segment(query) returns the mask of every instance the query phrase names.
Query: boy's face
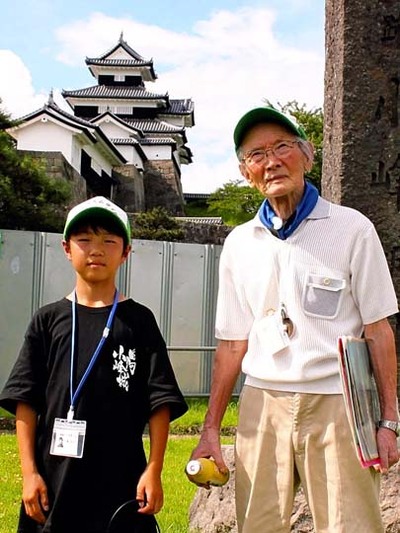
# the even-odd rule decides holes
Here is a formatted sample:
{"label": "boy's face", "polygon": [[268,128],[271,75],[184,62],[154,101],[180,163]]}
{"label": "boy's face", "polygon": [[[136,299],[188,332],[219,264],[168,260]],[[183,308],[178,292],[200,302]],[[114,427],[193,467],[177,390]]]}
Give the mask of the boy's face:
{"label": "boy's face", "polygon": [[118,269],[124,262],[127,258],[130,251],[130,246],[124,247],[124,242],[123,238],[105,229],[99,228],[94,231],[91,227],[75,231],[67,241],[63,241],[64,250],[78,276],[86,281],[95,283],[107,281],[113,281]]}

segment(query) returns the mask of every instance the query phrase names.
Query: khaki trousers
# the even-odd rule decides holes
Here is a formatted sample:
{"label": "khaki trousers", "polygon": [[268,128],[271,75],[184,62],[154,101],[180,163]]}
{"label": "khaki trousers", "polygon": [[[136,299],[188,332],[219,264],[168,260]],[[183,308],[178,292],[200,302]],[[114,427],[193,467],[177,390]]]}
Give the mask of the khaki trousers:
{"label": "khaki trousers", "polygon": [[301,483],[312,514],[316,533],[380,533],[384,531],[380,513],[379,498],[379,475],[373,468],[365,469],[360,466],[352,440],[342,396],[277,392],[244,386],[240,400],[238,429],[236,439],[236,508],[239,533],[289,533],[294,494]]}

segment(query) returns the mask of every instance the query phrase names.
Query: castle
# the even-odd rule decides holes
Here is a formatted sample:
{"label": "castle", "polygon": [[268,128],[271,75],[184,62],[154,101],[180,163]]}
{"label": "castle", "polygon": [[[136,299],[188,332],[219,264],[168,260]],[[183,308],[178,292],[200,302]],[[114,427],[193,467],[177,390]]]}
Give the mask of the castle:
{"label": "castle", "polygon": [[192,99],[171,99],[168,94],[158,94],[147,90],[146,83],[157,80],[152,60],[146,60],[128,45],[121,34],[118,43],[100,57],[85,59],[87,67],[98,83],[92,86],[75,90],[63,90],[62,95],[71,108],[74,114],[66,112],[55,103],[51,92],[47,103],[41,108],[19,119],[18,124],[8,130],[17,143],[17,148],[45,160],[48,174],[69,181],[72,186],[72,205],[94,195],[101,195],[111,198],[129,212],[140,212],[156,206],[163,206],[176,215],[184,214],[184,201],[181,182],[181,165],[192,163],[192,152],[187,145],[186,128],[194,126],[194,105]]}

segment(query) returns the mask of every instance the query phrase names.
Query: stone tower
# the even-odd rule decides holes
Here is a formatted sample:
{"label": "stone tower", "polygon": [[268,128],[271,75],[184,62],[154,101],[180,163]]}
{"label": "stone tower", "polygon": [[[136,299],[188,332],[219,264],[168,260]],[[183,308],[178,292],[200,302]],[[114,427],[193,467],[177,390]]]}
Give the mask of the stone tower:
{"label": "stone tower", "polygon": [[[400,99],[399,93],[400,73],[400,0],[326,0],[326,57],[324,111],[324,156],[322,186],[322,196],[335,202],[356,208],[370,218],[375,225],[382,241],[399,298],[400,296]],[[400,349],[400,323],[397,318],[396,328],[398,349]]]}

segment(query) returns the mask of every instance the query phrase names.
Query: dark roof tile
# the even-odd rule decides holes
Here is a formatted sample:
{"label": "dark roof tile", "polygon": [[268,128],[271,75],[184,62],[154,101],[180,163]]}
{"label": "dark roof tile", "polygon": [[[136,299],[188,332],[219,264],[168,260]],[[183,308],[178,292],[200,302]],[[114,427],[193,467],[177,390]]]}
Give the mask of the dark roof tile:
{"label": "dark roof tile", "polygon": [[121,86],[116,86],[97,85],[89,87],[75,90],[63,90],[62,95],[66,98],[70,97],[81,98],[114,98],[129,99],[127,98],[136,99],[164,99],[168,101],[168,94],[158,94],[147,91],[146,89],[140,88]]}

